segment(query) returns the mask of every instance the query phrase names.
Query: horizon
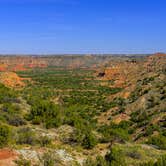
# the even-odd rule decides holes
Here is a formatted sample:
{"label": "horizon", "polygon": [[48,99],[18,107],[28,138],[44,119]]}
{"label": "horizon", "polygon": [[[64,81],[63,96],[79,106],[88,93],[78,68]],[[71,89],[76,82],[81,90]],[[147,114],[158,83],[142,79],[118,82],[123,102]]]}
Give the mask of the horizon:
{"label": "horizon", "polygon": [[16,54],[1,54],[0,52],[0,57],[3,56],[42,56],[40,57],[45,56],[134,56],[132,55],[137,56],[137,55],[140,56],[145,56],[159,54],[157,53],[166,54],[163,52],[158,52],[154,53],[67,53],[69,54],[65,53],[63,55],[63,53],[45,54],[36,54],[38,53],[32,54],[20,54],[22,53]]}
{"label": "horizon", "polygon": [[166,19],[165,21],[166,14],[165,10],[166,4],[163,0],[153,0],[149,1],[139,0],[131,1],[133,0],[116,0],[118,1],[110,0],[103,0],[105,1],[97,0],[47,0],[24,0],[20,1],[16,0],[0,0],[0,34],[1,38],[0,43],[0,53],[9,55],[13,54],[26,55],[34,55],[71,54],[148,54],[152,54],[156,52],[166,52],[166,45],[165,47],[166,39]]}

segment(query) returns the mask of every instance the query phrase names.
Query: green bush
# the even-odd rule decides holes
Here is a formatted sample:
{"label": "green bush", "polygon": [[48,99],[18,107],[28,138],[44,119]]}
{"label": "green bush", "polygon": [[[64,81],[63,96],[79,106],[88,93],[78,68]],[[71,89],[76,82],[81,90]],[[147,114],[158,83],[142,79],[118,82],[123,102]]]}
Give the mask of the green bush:
{"label": "green bush", "polygon": [[39,100],[37,104],[36,102],[34,106],[33,104],[32,107],[30,114],[25,118],[28,120],[32,120],[33,125],[34,124],[37,124],[44,123],[45,127],[48,128],[54,128],[59,127],[62,123],[62,116],[60,114],[61,111],[59,106],[56,105],[48,101]]}
{"label": "green bush", "polygon": [[140,164],[140,166],[166,166],[166,156],[165,155],[161,157],[156,161],[150,161],[146,163]]}
{"label": "green bush", "polygon": [[149,116],[146,110],[138,110],[134,112],[131,114],[131,121],[138,123],[140,125],[146,121],[148,121],[150,117]]}
{"label": "green bush", "polygon": [[154,131],[159,131],[160,127],[156,125],[152,124],[154,125],[151,125],[147,126],[145,132],[145,136],[149,136],[153,134]]}
{"label": "green bush", "polygon": [[2,109],[2,111],[7,113],[10,114],[16,114],[21,112],[19,111],[21,111],[19,106],[11,103],[4,103]]}
{"label": "green bush", "polygon": [[9,127],[5,125],[0,125],[0,148],[1,148],[7,145],[10,139],[10,135],[11,133]]}
{"label": "green bush", "polygon": [[154,136],[150,137],[147,143],[153,145],[157,146],[161,149],[166,150],[166,141],[165,136],[161,135],[156,135],[158,136]]}
{"label": "green bush", "polygon": [[134,151],[127,152],[126,155],[131,158],[135,159],[140,160],[142,156],[141,155],[141,154],[134,150]]}
{"label": "green bush", "polygon": [[19,159],[15,160],[16,165],[19,166],[31,166],[31,161],[26,159],[21,156]]}
{"label": "green bush", "polygon": [[59,157],[57,156],[56,155],[56,154],[50,151],[47,152],[46,151],[40,159],[41,162],[43,166],[51,166],[60,165],[61,163],[61,161]]}
{"label": "green bush", "polygon": [[43,137],[40,137],[38,141],[39,141],[39,144],[43,147],[44,147],[51,144],[51,139],[46,136],[41,136]]}
{"label": "green bush", "polygon": [[82,142],[82,146],[87,149],[92,149],[94,146],[95,148],[95,146],[97,143],[97,141],[95,137],[92,133],[93,132],[87,132],[84,137]]}
{"label": "green bush", "polygon": [[121,122],[119,125],[112,123],[109,125],[105,125],[101,126],[98,130],[98,132],[102,133],[103,136],[100,141],[102,142],[100,143],[107,143],[111,141],[116,141],[121,142],[128,141],[129,139],[128,127],[126,127],[130,124],[126,124],[130,122]]}
{"label": "green bush", "polygon": [[9,103],[18,102],[17,97],[17,92],[11,89],[4,86],[5,85],[0,84],[0,104]]}
{"label": "green bush", "polygon": [[30,128],[26,127],[24,128],[22,128],[18,130],[17,134],[16,143],[19,144],[25,144],[34,145],[36,142],[36,138],[35,134]]}
{"label": "green bush", "polygon": [[19,115],[15,115],[13,116],[9,116],[7,119],[8,123],[13,126],[19,126],[26,125],[26,121],[21,117]]}
{"label": "green bush", "polygon": [[110,152],[107,153],[105,157],[105,159],[109,165],[110,166],[127,166],[125,160],[123,152],[119,149],[117,148],[111,148]]}
{"label": "green bush", "polygon": [[83,163],[83,166],[109,166],[105,159],[106,158],[104,158],[101,156],[97,156],[95,159],[95,160],[90,157]]}

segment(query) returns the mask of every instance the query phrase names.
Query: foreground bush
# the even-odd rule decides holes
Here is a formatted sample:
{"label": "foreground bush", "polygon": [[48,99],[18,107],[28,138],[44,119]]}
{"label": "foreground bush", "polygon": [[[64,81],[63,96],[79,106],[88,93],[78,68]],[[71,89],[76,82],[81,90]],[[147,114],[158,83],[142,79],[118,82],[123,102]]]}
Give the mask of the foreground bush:
{"label": "foreground bush", "polygon": [[62,124],[62,122],[60,114],[60,107],[48,101],[40,100],[38,102],[33,105],[32,104],[32,108],[30,113],[27,117],[27,120],[32,120],[33,125],[34,124],[37,124],[44,123],[44,124],[47,129],[51,128],[58,127]]}

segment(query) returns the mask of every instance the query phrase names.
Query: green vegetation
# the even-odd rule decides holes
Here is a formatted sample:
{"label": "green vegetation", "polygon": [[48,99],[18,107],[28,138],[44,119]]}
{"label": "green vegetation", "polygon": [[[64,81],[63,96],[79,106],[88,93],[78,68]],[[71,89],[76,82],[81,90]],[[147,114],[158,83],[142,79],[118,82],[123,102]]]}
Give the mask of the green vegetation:
{"label": "green vegetation", "polygon": [[156,135],[158,136],[151,136],[148,141],[147,143],[153,145],[154,145],[161,149],[166,150],[166,141],[165,136],[161,135]]}
{"label": "green vegetation", "polygon": [[16,165],[19,166],[31,166],[31,161],[25,159],[21,156],[19,159],[15,160]]}
{"label": "green vegetation", "polygon": [[139,165],[142,166],[165,166],[166,164],[166,156],[163,156],[156,161],[152,161],[142,164]]}
{"label": "green vegetation", "polygon": [[25,144],[34,145],[36,141],[35,133],[29,128],[27,127],[25,128],[20,128],[17,132],[17,136],[16,143],[19,144]]}
{"label": "green vegetation", "polygon": [[8,126],[4,125],[0,125],[0,148],[1,148],[7,145],[9,141],[10,137],[10,130]]}
{"label": "green vegetation", "polygon": [[109,125],[100,126],[98,130],[101,134],[102,133],[101,143],[108,143],[113,141],[114,142],[118,141],[119,142],[124,142],[129,140],[129,133],[128,128],[130,124],[129,122],[122,121],[121,123],[117,125],[113,123],[112,123]]}
{"label": "green vegetation", "polygon": [[[129,165],[140,166],[162,165],[165,161],[164,157],[160,158],[166,151],[165,127],[166,127],[165,105],[162,104],[165,100],[166,91],[163,86],[157,85],[156,89],[144,87],[154,83],[155,77],[148,77],[139,81],[137,86],[128,99],[121,98],[116,94],[124,90],[121,88],[111,88],[108,86],[110,81],[95,80],[94,71],[86,70],[68,70],[51,67],[46,69],[36,69],[17,73],[22,77],[27,78],[32,78],[32,80],[27,82],[27,86],[18,90],[10,89],[0,84],[0,148],[10,146],[20,148],[24,147],[39,148],[46,150],[57,148],[65,148],[72,151],[73,149],[86,156],[91,155],[84,163],[85,166],[125,166]],[[47,151],[41,158],[42,165],[52,166],[56,163],[62,164],[59,157],[53,155],[51,151]],[[31,165],[30,161],[20,157],[16,162],[17,165],[23,165],[27,166]],[[119,115],[131,117],[128,119],[123,118],[117,123],[112,120]],[[108,119],[106,123],[100,123],[98,118],[102,117],[104,114]],[[100,156],[99,155],[103,145],[105,149],[104,155]],[[130,110],[130,105],[133,110],[126,113],[127,108]],[[111,100],[109,99],[111,94],[115,97]],[[141,147],[134,144],[138,141]],[[59,134],[59,132],[62,132],[62,140]],[[151,152],[148,155],[148,147]],[[140,100],[141,96],[144,99]],[[142,105],[141,101],[144,101]],[[160,119],[157,119],[159,115]],[[94,152],[96,149],[97,153]]]}
{"label": "green vegetation", "polygon": [[39,101],[32,104],[30,115],[29,113],[26,118],[28,119],[26,120],[31,120],[33,124],[39,124],[43,122],[45,126],[47,129],[50,128],[57,127],[61,125],[61,118],[60,114],[61,110],[60,107],[50,102],[42,100]]}

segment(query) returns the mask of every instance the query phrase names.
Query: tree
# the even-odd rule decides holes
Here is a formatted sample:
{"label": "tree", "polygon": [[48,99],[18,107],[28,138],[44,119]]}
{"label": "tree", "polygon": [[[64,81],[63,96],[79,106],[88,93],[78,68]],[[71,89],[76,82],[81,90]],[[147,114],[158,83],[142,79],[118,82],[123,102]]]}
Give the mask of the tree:
{"label": "tree", "polygon": [[90,157],[88,158],[87,159],[83,165],[84,166],[108,166],[108,164],[105,159],[101,156],[97,156],[95,160],[94,160],[91,158]]}
{"label": "tree", "polygon": [[33,104],[30,114],[27,117],[28,120],[32,120],[32,123],[35,124],[40,124],[42,121],[46,127],[46,128],[50,128],[59,127],[62,123],[62,117],[60,111],[60,107],[57,105],[53,104],[53,103],[48,101],[40,100],[37,104],[36,102],[34,106]]}
{"label": "tree", "polygon": [[92,149],[97,143],[97,141],[95,137],[92,132],[87,132],[84,137],[82,144],[84,148],[88,149]]}
{"label": "tree", "polygon": [[120,149],[116,148],[112,148],[111,147],[110,152],[107,153],[105,157],[105,159],[108,163],[109,166],[126,166],[126,163],[124,159],[124,155],[121,151]]}

